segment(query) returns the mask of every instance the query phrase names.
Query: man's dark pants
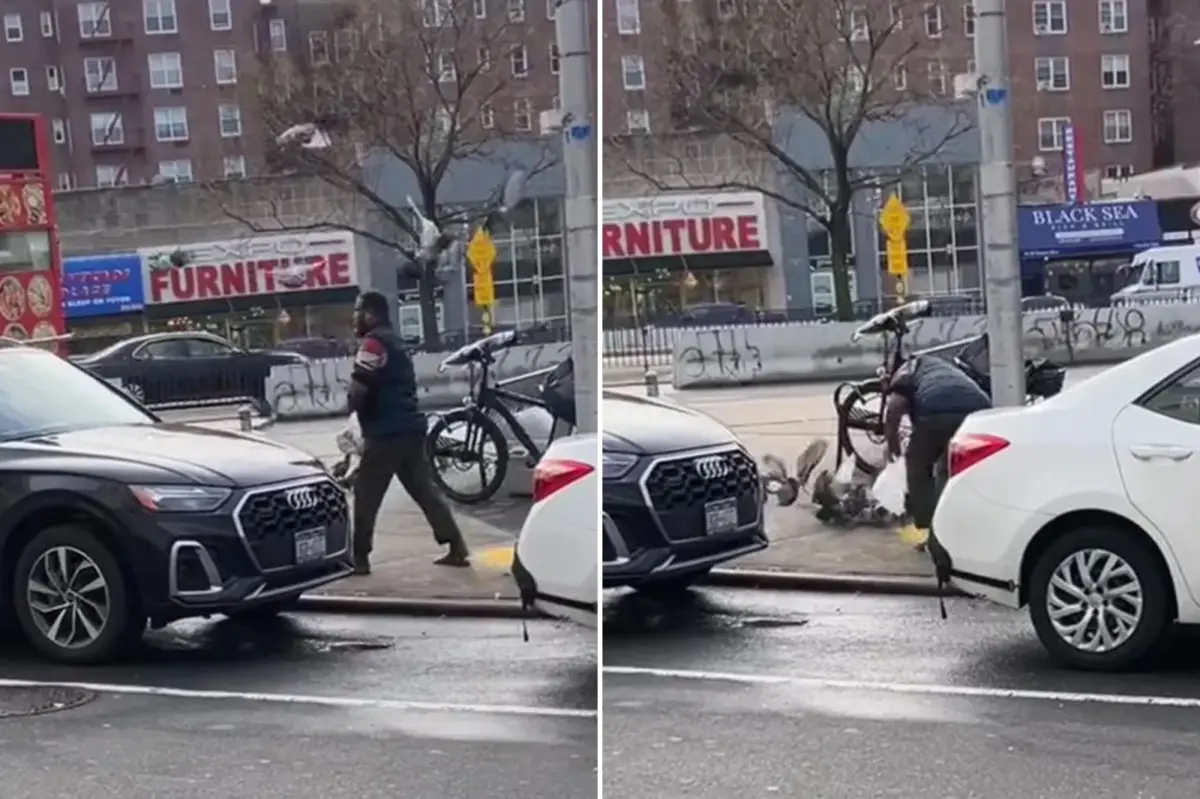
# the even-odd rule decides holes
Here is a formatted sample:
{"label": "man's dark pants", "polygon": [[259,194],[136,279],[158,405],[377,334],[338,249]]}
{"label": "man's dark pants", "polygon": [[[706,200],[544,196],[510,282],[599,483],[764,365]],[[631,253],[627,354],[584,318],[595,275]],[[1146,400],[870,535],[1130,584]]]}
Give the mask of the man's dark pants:
{"label": "man's dark pants", "polygon": [[946,458],[949,443],[968,414],[958,413],[930,414],[914,422],[911,435],[905,455],[907,487],[906,510],[913,524],[919,528],[928,529],[931,525],[937,499],[938,490],[934,472],[935,466]]}
{"label": "man's dark pants", "polygon": [[372,551],[376,518],[393,475],[422,510],[431,527],[437,543],[459,548],[465,553],[465,544],[460,530],[448,506],[433,483],[423,436],[396,436],[365,439],[359,468],[354,485],[353,544],[356,558],[365,559]]}

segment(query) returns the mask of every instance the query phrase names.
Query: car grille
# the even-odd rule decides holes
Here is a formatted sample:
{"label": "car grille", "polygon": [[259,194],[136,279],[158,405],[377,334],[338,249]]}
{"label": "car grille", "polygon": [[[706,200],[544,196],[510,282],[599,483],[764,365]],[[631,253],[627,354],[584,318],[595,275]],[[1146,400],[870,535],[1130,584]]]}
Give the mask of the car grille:
{"label": "car grille", "polygon": [[710,502],[726,499],[737,499],[739,527],[753,523],[759,518],[761,490],[757,466],[752,458],[741,449],[716,454],[724,456],[732,467],[726,475],[707,479],[695,469],[695,462],[701,458],[713,457],[714,452],[662,461],[653,466],[645,479],[645,487],[650,503],[667,538],[673,542],[705,536],[705,505]]}
{"label": "car grille", "polygon": [[[248,494],[237,512],[238,525],[258,565],[265,571],[295,566],[295,535],[303,531],[321,529],[326,530],[326,551],[330,554],[346,549],[348,537],[348,505],[345,492],[331,481],[324,480],[301,486],[293,485]],[[299,487],[310,487],[315,491],[317,500],[313,507],[296,510],[290,506],[287,493]]]}

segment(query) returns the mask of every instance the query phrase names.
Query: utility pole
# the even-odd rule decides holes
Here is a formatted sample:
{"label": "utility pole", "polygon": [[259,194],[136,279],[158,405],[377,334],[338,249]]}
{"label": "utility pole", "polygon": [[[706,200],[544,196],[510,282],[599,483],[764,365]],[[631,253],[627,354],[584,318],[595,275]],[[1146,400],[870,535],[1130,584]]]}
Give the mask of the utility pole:
{"label": "utility pole", "polygon": [[1009,70],[1005,0],[975,0],[975,53],[979,79],[977,95],[981,151],[979,179],[980,213],[983,223],[985,284],[992,396],[995,407],[1023,406],[1026,399],[1022,333],[1020,264],[1018,242],[1011,86]]}
{"label": "utility pole", "polygon": [[566,176],[565,218],[566,236],[566,268],[574,370],[576,412],[579,432],[595,432],[598,428],[599,383],[598,320],[597,297],[598,293],[597,178],[596,92],[593,83],[591,50],[592,36],[590,20],[592,0],[556,0],[556,40],[560,62],[559,89],[562,112],[563,159]]}

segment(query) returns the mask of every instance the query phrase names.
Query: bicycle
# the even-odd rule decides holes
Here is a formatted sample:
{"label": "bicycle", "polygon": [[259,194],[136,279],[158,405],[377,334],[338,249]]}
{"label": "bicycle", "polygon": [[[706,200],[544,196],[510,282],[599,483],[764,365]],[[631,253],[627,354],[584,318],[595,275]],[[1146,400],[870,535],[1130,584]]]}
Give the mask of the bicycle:
{"label": "bicycle", "polygon": [[[490,499],[500,488],[507,473],[510,456],[508,440],[498,420],[502,420],[526,452],[526,465],[532,468],[544,453],[510,408],[510,403],[525,407],[537,407],[546,410],[553,419],[547,445],[554,440],[557,421],[566,419],[544,396],[540,398],[509,390],[504,386],[519,382],[525,382],[556,370],[556,366],[501,381],[492,380],[491,372],[497,353],[518,343],[520,337],[515,331],[503,331],[463,347],[444,360],[439,366],[440,374],[453,367],[478,368],[478,375],[472,375],[471,388],[463,407],[441,415],[426,433],[426,448],[434,481],[446,496],[461,504],[477,504]],[[477,466],[480,473],[480,489],[476,492],[462,491],[447,482],[444,466],[467,472]],[[489,480],[486,469],[493,461],[495,468]],[[450,432],[456,425],[462,425],[465,430]]]}

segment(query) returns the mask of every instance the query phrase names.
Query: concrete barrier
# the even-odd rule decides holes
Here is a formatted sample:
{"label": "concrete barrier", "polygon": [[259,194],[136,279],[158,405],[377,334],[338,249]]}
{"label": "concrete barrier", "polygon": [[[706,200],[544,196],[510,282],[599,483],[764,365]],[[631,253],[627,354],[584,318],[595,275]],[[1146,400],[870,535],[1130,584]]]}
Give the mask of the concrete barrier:
{"label": "concrete barrier", "polygon": [[[856,343],[850,339],[859,322],[834,323],[790,323],[683,329],[675,340],[673,355],[673,385],[679,389],[755,384],[860,379],[871,376],[882,363],[882,343],[879,337],[867,337]],[[1027,312],[1023,316],[1023,337],[1027,357],[1046,357],[1067,365],[1103,364],[1123,361],[1173,340],[1200,331],[1200,303],[1164,302],[1099,308],[1076,308],[1072,322],[1062,322],[1059,310]],[[912,323],[907,343],[915,350],[955,342],[986,331],[985,316],[968,316],[923,318]]]}

